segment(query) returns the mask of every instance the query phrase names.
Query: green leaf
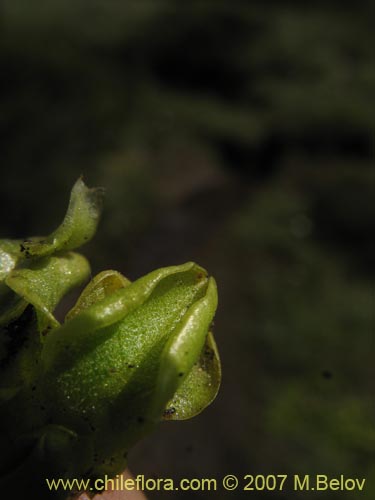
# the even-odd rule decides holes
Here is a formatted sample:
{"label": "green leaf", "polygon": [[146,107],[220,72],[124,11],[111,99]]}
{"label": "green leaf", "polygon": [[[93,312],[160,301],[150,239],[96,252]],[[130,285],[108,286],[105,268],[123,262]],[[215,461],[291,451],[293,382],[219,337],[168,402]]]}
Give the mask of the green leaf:
{"label": "green leaf", "polygon": [[42,332],[48,326],[52,327],[60,325],[53,315],[53,311],[62,297],[73,288],[79,285],[89,276],[90,270],[89,264],[85,258],[79,254],[71,252],[62,255],[43,258],[31,263],[28,268],[15,269],[10,273],[5,281],[6,285],[15,293],[17,297],[21,297],[24,302],[32,304],[37,311],[39,331]]}
{"label": "green leaf", "polygon": [[26,258],[47,256],[61,250],[65,251],[74,249],[82,245],[91,239],[96,230],[101,210],[104,191],[100,188],[89,189],[80,178],[78,179],[72,190],[68,209],[65,217],[62,223],[52,234],[45,238],[38,241],[32,241],[26,240],[21,243],[21,250]]}
{"label": "green leaf", "polygon": [[[40,381],[36,384],[41,398],[37,404],[43,405],[54,422],[84,434],[95,435],[95,452],[102,464],[95,467],[96,473],[117,473],[107,457],[116,457],[116,463],[123,463],[124,451],[159,422],[167,404],[182,383],[189,387],[189,374],[200,357],[203,346],[208,342],[207,335],[217,304],[216,284],[212,278],[208,278],[205,270],[193,263],[159,269],[130,284],[116,272],[108,271],[97,276],[85,289],[72,312],[68,314],[66,323],[51,331],[45,340],[42,353],[43,371]],[[190,413],[195,413],[212,400],[214,391],[206,389],[199,392],[199,397],[191,402]],[[207,375],[217,384],[218,377],[207,365]],[[218,357],[212,365],[218,371]]]}
{"label": "green leaf", "polygon": [[194,365],[168,404],[163,414],[164,420],[183,420],[191,418],[203,411],[215,398],[219,390],[221,379],[221,368],[220,361],[217,349],[212,333],[209,331],[199,359]]}
{"label": "green leaf", "polygon": [[117,271],[107,270],[95,276],[85,288],[81,294],[75,306],[70,310],[65,319],[67,321],[71,319],[84,310],[105,298],[105,297],[122,288],[124,288],[130,284],[130,281]]}
{"label": "green leaf", "polygon": [[[171,398],[178,388],[188,375],[196,362],[199,358],[206,340],[207,335],[217,307],[217,291],[216,284],[213,278],[209,278],[204,296],[192,304],[186,312],[178,326],[173,332],[170,337],[162,352],[158,377],[154,394],[153,410],[161,415],[162,411],[165,407],[167,401]],[[194,408],[194,401],[190,402]]]}
{"label": "green leaf", "polygon": [[[156,270],[141,278],[122,289],[116,291],[99,302],[85,309],[81,313],[74,316],[57,330],[51,332],[46,341],[42,355],[42,359],[46,367],[52,367],[56,370],[60,368],[65,369],[67,364],[79,361],[83,352],[88,350],[94,339],[95,345],[103,334],[104,339],[108,332],[105,328],[115,324],[124,319],[134,310],[142,306],[164,280],[172,278],[169,287],[178,290],[185,287],[182,279],[183,273],[195,281],[190,287],[196,292],[206,284],[206,280],[196,280],[195,275],[199,274],[203,278],[206,272],[194,263],[190,262],[179,266],[173,266]],[[160,321],[161,326],[163,323],[163,312],[171,311],[181,316],[181,305],[173,303],[173,297],[169,304],[153,318],[154,322]],[[189,295],[194,295],[192,290]],[[98,334],[94,335],[97,330]]]}

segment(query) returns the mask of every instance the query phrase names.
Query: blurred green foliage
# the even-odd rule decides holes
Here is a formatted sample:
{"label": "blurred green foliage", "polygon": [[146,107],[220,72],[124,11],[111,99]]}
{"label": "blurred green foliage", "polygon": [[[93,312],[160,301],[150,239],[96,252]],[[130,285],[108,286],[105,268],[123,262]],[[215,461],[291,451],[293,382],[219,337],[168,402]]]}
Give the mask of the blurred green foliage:
{"label": "blurred green foliage", "polygon": [[[118,268],[132,279],[155,267],[191,259],[201,262],[217,276],[221,301],[215,331],[223,357],[223,384],[221,394],[211,409],[170,438],[170,429],[146,442],[134,456],[134,466],[149,475],[195,477],[255,472],[344,474],[368,478],[367,497],[374,493],[374,441],[373,356],[374,214],[373,121],[375,72],[372,57],[374,41],[370,1],[287,2],[192,2],[183,5],[176,1],[36,1],[6,0],[2,4],[0,127],[2,133],[0,186],[1,236],[32,234],[44,224],[46,234],[63,212],[70,185],[81,172],[90,185],[104,185],[108,192],[103,220],[95,242],[86,251],[96,271],[108,267]],[[195,492],[194,498],[206,498],[207,494]]]}
{"label": "blurred green foliage", "polygon": [[[317,473],[322,469],[322,456],[326,474],[337,475],[344,473],[368,478],[372,477],[375,440],[373,396],[371,386],[373,367],[369,358],[374,331],[373,305],[373,282],[365,282],[356,276],[350,276],[335,252],[328,252],[314,241],[315,231],[310,199],[299,196],[286,185],[280,182],[263,192],[244,208],[231,226],[234,238],[243,242],[234,246],[241,249],[247,280],[238,279],[240,295],[252,306],[250,316],[246,309],[239,310],[241,324],[243,350],[257,353],[257,364],[262,374],[258,381],[262,399],[264,424],[267,436],[265,446],[267,450],[287,449],[287,455],[277,457],[278,470]],[[247,325],[251,317],[251,328]],[[262,459],[267,463],[267,455]]]}

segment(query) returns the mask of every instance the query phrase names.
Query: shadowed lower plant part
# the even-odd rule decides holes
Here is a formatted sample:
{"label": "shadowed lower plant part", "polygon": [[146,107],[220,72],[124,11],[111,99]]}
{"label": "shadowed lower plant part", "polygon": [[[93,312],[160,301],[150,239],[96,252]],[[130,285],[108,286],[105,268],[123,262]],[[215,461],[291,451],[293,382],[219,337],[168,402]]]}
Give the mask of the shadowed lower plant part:
{"label": "shadowed lower plant part", "polygon": [[99,478],[105,475],[112,477],[124,470],[128,449],[163,419],[187,419],[201,412],[215,397],[219,388],[221,373],[219,357],[210,327],[217,307],[217,291],[214,279],[208,276],[205,270],[193,262],[158,269],[132,282],[114,270],[103,271],[91,280],[61,325],[54,315],[54,310],[62,297],[69,291],[87,280],[90,275],[90,267],[85,257],[73,251],[94,236],[99,218],[103,194],[102,189],[89,189],[78,179],[72,190],[69,206],[63,223],[48,237],[23,240],[0,240],[0,486],[2,494],[32,495],[39,499],[65,498],[69,492],[47,490],[45,478]]}

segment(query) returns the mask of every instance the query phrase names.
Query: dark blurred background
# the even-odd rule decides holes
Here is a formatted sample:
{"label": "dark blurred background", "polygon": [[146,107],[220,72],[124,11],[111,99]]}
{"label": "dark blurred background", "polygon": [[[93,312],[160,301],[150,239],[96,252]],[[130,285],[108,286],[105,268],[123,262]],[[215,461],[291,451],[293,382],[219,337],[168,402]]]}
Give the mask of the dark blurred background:
{"label": "dark blurred background", "polygon": [[[74,0],[2,0],[0,7],[0,97],[1,164],[0,183],[0,237],[20,237],[51,232],[63,218],[71,186],[82,173],[89,186],[102,185],[107,191],[105,210],[97,236],[83,251],[91,260],[94,273],[105,268],[117,268],[132,280],[160,266],[196,260],[217,278],[221,302],[214,327],[223,363],[223,384],[216,402],[200,416],[188,422],[162,424],[158,432],[143,441],[130,455],[131,471],[151,477],[221,477],[227,474],[323,474],[367,478],[365,493],[345,493],[347,499],[375,497],[374,317],[374,109],[375,67],[372,60],[374,43],[370,1],[252,2]],[[221,490],[215,493],[149,493],[149,498],[229,498],[268,497],[266,493],[244,492],[226,493]],[[271,494],[272,498],[342,498],[343,493],[294,493],[288,489]]]}

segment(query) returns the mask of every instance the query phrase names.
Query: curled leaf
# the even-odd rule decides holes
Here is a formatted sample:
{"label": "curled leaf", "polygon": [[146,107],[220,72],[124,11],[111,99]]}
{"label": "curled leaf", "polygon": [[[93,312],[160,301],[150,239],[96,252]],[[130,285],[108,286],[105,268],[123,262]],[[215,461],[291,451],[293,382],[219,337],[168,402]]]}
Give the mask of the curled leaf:
{"label": "curled leaf", "polygon": [[219,356],[215,341],[211,332],[209,332],[199,358],[185,378],[173,397],[169,402],[163,414],[164,420],[183,420],[191,418],[203,411],[205,407],[214,400],[219,390],[221,379],[221,368]]}
{"label": "curled leaf", "polygon": [[62,255],[43,258],[31,263],[28,268],[17,269],[11,272],[4,283],[19,297],[25,302],[33,305],[37,311],[38,319],[39,331],[43,332],[47,326],[52,327],[60,325],[53,315],[53,311],[63,296],[75,287],[81,284],[89,276],[90,268],[86,259],[77,253],[69,252]]}
{"label": "curled leaf", "polygon": [[69,312],[66,317],[66,321],[70,320],[79,313],[84,310],[105,298],[107,296],[116,291],[129,285],[131,282],[118,272],[116,271],[108,270],[100,273],[93,278],[81,294],[76,304]]}
{"label": "curled leaf", "polygon": [[88,188],[81,179],[78,179],[72,190],[68,209],[62,224],[52,233],[46,238],[34,241],[24,240],[20,245],[21,251],[26,258],[35,257],[42,257],[60,251],[65,251],[74,249],[84,244],[91,239],[96,230],[101,210],[104,191],[100,188]]}
{"label": "curled leaf", "polygon": [[[43,363],[40,379],[35,384],[38,389],[33,395],[36,409],[42,406],[51,421],[82,435],[91,436],[94,452],[100,463],[92,470],[94,475],[118,473],[124,465],[123,456],[132,444],[160,421],[166,406],[181,385],[182,391],[179,397],[181,416],[196,413],[210,403],[218,386],[218,358],[210,365],[206,362],[206,387],[200,391],[197,399],[188,391],[197,380],[204,381],[195,365],[205,344],[213,346],[211,337],[207,337],[217,303],[216,284],[202,268],[193,263],[159,269],[131,283],[113,271],[108,271],[97,276],[86,288],[64,324],[50,332],[43,345],[41,356]],[[208,389],[207,376],[216,383],[214,389]],[[112,462],[106,459],[112,457]]]}

